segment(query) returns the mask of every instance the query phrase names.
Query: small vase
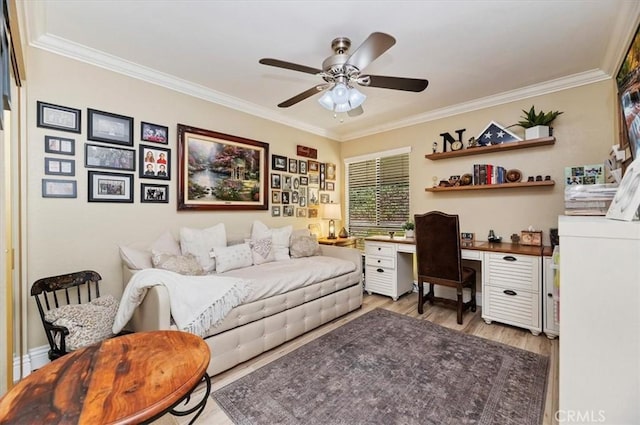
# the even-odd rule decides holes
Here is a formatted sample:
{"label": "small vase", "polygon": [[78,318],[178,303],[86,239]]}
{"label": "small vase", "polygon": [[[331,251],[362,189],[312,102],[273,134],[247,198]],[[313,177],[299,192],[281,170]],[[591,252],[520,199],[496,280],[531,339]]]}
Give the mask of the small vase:
{"label": "small vase", "polygon": [[408,238],[414,238],[414,230],[406,230],[405,233],[405,237]]}

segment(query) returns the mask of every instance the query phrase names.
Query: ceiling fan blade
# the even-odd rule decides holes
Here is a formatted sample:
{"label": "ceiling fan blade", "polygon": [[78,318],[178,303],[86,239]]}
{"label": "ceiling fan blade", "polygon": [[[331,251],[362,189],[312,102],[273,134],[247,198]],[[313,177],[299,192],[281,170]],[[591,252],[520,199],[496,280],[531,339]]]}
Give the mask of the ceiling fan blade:
{"label": "ceiling fan blade", "polygon": [[354,66],[361,71],[368,65],[394,45],[396,41],[395,38],[387,34],[379,32],[374,32],[355,50],[347,60],[345,64]]}
{"label": "ceiling fan blade", "polygon": [[306,66],[284,61],[276,59],[267,58],[259,59],[259,63],[262,64],[301,72],[312,74],[318,74],[322,72],[322,70]]}
{"label": "ceiling fan blade", "polygon": [[373,75],[366,75],[369,79],[369,84],[364,84],[365,86],[399,90],[415,92],[420,92],[426,89],[429,83],[427,79],[423,79],[396,77]]}
{"label": "ceiling fan blade", "polygon": [[364,111],[361,105],[356,108],[352,109],[347,112],[348,116],[353,117],[355,117],[361,115]]}
{"label": "ceiling fan blade", "polygon": [[326,84],[324,85],[319,85],[315,86],[284,101],[277,105],[278,107],[282,108],[286,108],[298,103],[301,101],[306,99],[326,89],[330,85]]}

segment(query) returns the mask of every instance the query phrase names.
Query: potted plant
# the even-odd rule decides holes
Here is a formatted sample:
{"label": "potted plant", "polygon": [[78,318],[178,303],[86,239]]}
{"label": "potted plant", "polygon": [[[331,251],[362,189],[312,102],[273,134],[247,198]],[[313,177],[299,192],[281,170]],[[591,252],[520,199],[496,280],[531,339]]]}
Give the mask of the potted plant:
{"label": "potted plant", "polygon": [[403,228],[405,231],[405,237],[408,238],[413,238],[414,236],[415,225],[413,222],[409,221],[408,221],[403,224]]}
{"label": "potted plant", "polygon": [[557,117],[559,115],[563,113],[559,111],[539,112],[537,114],[533,105],[529,111],[523,110],[522,111],[525,115],[521,117],[521,121],[513,125],[523,127],[525,130],[525,139],[535,139],[545,137],[549,137],[550,133],[550,125]]}

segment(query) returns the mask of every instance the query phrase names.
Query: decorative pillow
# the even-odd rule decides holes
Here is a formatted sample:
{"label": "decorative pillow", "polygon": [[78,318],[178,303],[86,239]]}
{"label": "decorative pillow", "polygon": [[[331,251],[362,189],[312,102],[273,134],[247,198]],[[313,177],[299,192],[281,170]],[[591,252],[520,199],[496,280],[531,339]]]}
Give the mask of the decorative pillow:
{"label": "decorative pillow", "polygon": [[126,265],[129,269],[136,270],[140,270],[153,267],[150,252],[145,250],[141,250],[125,246],[120,246],[119,249],[121,259]]}
{"label": "decorative pillow", "polygon": [[320,255],[320,246],[318,242],[315,237],[309,236],[298,236],[300,237],[293,238],[290,249],[290,253],[292,258],[296,258],[307,257],[311,256]]}
{"label": "decorative pillow", "polygon": [[152,253],[152,263],[155,268],[172,271],[184,275],[204,275],[205,273],[202,267],[194,256],[190,254],[184,256],[180,255],[174,255],[153,250]]}
{"label": "decorative pillow", "polygon": [[173,236],[170,231],[165,231],[152,245],[149,250],[139,249],[128,246],[120,246],[119,249],[121,258],[128,268],[134,270],[140,270],[149,268],[153,268],[151,251],[155,251],[163,253],[167,253],[173,255],[181,255],[180,246]]}
{"label": "decorative pillow", "polygon": [[253,260],[253,264],[259,265],[264,263],[273,262],[275,259],[275,254],[273,248],[273,241],[271,237],[268,237],[260,239],[254,240],[247,239],[244,241],[250,245]]}
{"label": "decorative pillow", "polygon": [[253,222],[251,239],[256,240],[271,236],[273,243],[273,248],[275,261],[287,260],[290,259],[289,252],[290,236],[293,229],[291,225],[280,228],[269,228],[263,223],[257,220]]}
{"label": "decorative pillow", "polygon": [[69,334],[65,339],[67,351],[72,351],[98,342],[113,336],[112,327],[118,308],[118,302],[111,294],[95,299],[88,303],[83,304],[67,305],[47,311],[45,315],[45,320],[59,326],[63,326],[69,329]]}
{"label": "decorative pillow", "polygon": [[220,273],[235,269],[251,266],[253,263],[251,249],[248,244],[244,243],[225,247],[219,247],[214,249],[214,251],[216,262],[216,272]]}
{"label": "decorative pillow", "polygon": [[184,227],[180,229],[180,243],[182,255],[191,254],[196,258],[206,273],[213,272],[216,268],[216,264],[215,260],[211,255],[214,248],[226,247],[227,243],[224,222],[217,225],[206,229],[194,229]]}

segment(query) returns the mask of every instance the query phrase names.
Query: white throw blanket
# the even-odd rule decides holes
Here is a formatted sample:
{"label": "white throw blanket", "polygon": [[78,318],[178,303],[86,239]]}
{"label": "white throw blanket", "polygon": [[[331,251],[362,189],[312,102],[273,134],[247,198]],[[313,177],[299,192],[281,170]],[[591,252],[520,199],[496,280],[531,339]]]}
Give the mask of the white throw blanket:
{"label": "white throw blanket", "polygon": [[181,330],[203,336],[209,328],[221,322],[231,309],[240,304],[245,299],[249,292],[246,280],[238,278],[218,276],[185,276],[170,271],[158,269],[145,269],[134,274],[125,288],[113,326],[113,333],[119,333],[132,317],[135,309],[140,305],[146,294],[148,288],[159,285],[165,286],[169,293],[171,314],[177,326]]}

